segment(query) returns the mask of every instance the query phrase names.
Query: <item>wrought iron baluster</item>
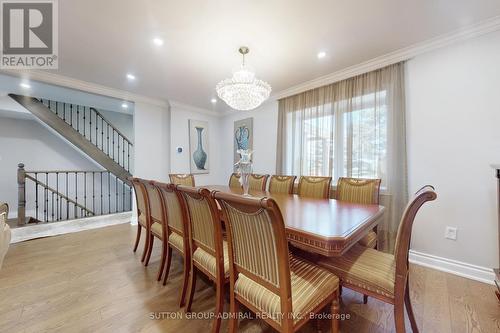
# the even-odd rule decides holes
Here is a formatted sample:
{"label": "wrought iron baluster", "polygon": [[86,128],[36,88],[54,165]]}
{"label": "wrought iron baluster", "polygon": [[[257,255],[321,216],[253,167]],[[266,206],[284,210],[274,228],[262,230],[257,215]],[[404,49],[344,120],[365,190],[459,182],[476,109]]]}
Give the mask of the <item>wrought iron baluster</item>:
{"label": "wrought iron baluster", "polygon": [[[69,185],[68,184],[69,179],[68,172],[66,172],[66,198],[67,198],[69,198],[68,189]],[[66,209],[67,207],[66,214],[67,212],[66,216],[66,219],[69,219],[69,201],[66,199]]]}
{"label": "wrought iron baluster", "polygon": [[80,116],[78,115],[80,114],[79,109],[79,105],[76,105],[77,121],[77,129],[78,133],[80,133],[79,120]]}
{"label": "wrought iron baluster", "polygon": [[95,144],[97,148],[98,146],[98,117],[100,117],[96,111],[95,114],[96,116],[95,121],[96,125],[95,138]]}
{"label": "wrought iron baluster", "polygon": [[122,212],[125,211],[125,184],[122,180]]}
{"label": "wrought iron baluster", "polygon": [[36,205],[35,213],[36,217],[35,217],[38,222],[38,211],[39,207],[38,200],[38,189],[37,172],[34,173],[35,177],[35,207]]}
{"label": "wrought iron baluster", "polygon": [[111,156],[109,150],[110,147],[109,142],[109,125],[108,123],[106,127],[107,129],[107,156],[109,157]]}
{"label": "wrought iron baluster", "polygon": [[70,104],[70,124],[73,128],[73,104]]}
{"label": "wrought iron baluster", "polygon": [[118,176],[117,178],[115,174],[115,213],[118,212]]}
{"label": "wrought iron baluster", "polygon": [[86,184],[87,185],[86,177],[87,173],[85,171],[84,174],[84,202],[83,206],[86,207],[87,207],[87,189],[85,188],[87,188]]}
{"label": "wrought iron baluster", "polygon": [[[78,172],[75,172],[75,202],[78,203]],[[77,211],[77,207],[75,203],[74,205],[74,209],[75,219],[76,217]]]}
{"label": "wrought iron baluster", "polygon": [[104,120],[105,119],[101,118],[101,151],[105,152],[104,151],[104,139],[103,141],[104,135]]}
{"label": "wrought iron baluster", "polygon": [[92,172],[92,196],[93,200],[92,209],[93,207],[92,212],[93,210],[95,214],[95,172]]}
{"label": "wrought iron baluster", "polygon": [[92,144],[92,109],[89,109],[89,117],[90,121],[89,128],[89,140]]}
{"label": "wrought iron baluster", "polygon": [[45,176],[46,174],[45,181],[44,199],[44,221],[47,222],[48,220],[48,190],[47,186],[48,182],[48,174],[46,171]]}
{"label": "wrought iron baluster", "polygon": [[118,160],[117,162],[120,166],[120,136],[118,132],[117,135],[117,144]]}
{"label": "wrought iron baluster", "polygon": [[86,110],[85,112],[86,108],[84,106],[83,109],[83,136],[86,137]]}
{"label": "wrought iron baluster", "polygon": [[57,194],[56,199],[56,220],[59,221],[59,191],[58,184],[59,186],[58,175],[60,173],[56,172],[56,190]]}
{"label": "wrought iron baluster", "polygon": [[103,191],[102,176],[103,172],[101,170],[100,175],[100,213],[102,216],[103,208],[103,196],[102,189]]}
{"label": "wrought iron baluster", "polygon": [[110,181],[110,173],[108,170],[108,214],[111,213],[111,208],[110,210],[111,205],[110,201],[111,196]]}
{"label": "wrought iron baluster", "polygon": [[113,155],[112,157],[114,161],[115,159],[115,144],[114,135],[115,131],[113,127],[112,129],[112,142]]}

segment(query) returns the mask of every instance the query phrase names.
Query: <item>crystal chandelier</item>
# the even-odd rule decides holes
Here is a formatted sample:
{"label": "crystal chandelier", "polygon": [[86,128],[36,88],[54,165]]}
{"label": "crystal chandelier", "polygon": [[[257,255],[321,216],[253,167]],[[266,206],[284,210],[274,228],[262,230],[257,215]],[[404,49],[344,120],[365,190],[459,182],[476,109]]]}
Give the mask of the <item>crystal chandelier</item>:
{"label": "crystal chandelier", "polygon": [[249,53],[248,47],[240,47],[238,52],[242,54],[243,59],[241,68],[233,73],[233,77],[222,81],[217,84],[216,89],[218,96],[228,104],[233,109],[245,111],[255,109],[264,101],[269,97],[271,90],[271,86],[267,83],[261,80],[255,78],[255,73],[245,67],[245,55]]}

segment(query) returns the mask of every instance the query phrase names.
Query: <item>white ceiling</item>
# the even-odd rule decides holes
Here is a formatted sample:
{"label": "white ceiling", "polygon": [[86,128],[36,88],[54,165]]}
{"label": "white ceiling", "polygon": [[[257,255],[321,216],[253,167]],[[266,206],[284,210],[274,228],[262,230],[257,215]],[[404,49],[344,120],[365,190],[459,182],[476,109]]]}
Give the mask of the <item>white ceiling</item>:
{"label": "white ceiling", "polygon": [[[210,99],[215,96],[214,88],[217,82],[229,76],[232,70],[239,66],[240,60],[237,50],[240,45],[250,46],[248,61],[260,78],[270,83],[275,92],[422,41],[444,34],[500,14],[500,0],[258,0],[105,0],[66,0],[59,3],[59,74],[160,99],[168,99],[208,109],[213,109]],[[151,41],[156,36],[162,37],[166,43],[158,48]],[[138,77],[132,84],[125,76],[128,71]],[[226,110],[225,103],[218,101],[216,110]],[[321,61],[316,56],[320,50],[328,53]]]}

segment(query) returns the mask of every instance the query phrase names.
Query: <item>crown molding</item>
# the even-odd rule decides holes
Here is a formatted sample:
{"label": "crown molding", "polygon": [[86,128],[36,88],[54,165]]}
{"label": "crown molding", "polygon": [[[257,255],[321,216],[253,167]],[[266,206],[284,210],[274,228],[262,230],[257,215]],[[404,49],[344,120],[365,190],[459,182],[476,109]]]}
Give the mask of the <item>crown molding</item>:
{"label": "crown molding", "polygon": [[440,48],[462,41],[500,30],[500,15],[492,18],[453,32],[442,35],[398,50],[346,68],[318,78],[299,84],[278,92],[272,95],[270,99],[280,99],[336,82],[359,75],[391,65],[403,61],[408,60],[418,55]]}
{"label": "crown molding", "polygon": [[49,84],[70,88],[86,92],[105,96],[138,103],[144,103],[162,107],[168,107],[168,102],[165,100],[157,99],[133,93],[126,91],[108,87],[94,83],[76,79],[44,71],[32,70],[4,70],[0,70],[1,73],[11,76],[20,77]]}
{"label": "crown molding", "polygon": [[175,101],[169,100],[169,104],[171,108],[176,108],[191,112],[203,114],[216,117],[221,117],[225,115],[225,113],[221,113],[213,110],[210,110],[198,107],[183,103]]}

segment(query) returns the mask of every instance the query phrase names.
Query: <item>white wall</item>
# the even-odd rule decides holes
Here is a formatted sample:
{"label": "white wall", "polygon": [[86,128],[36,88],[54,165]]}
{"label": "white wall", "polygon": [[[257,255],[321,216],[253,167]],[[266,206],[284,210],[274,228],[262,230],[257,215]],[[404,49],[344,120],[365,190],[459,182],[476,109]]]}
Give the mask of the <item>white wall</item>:
{"label": "white wall", "polygon": [[[9,217],[17,217],[17,168],[18,163],[25,163],[25,170],[98,170],[102,169],[81,153],[77,151],[68,143],[36,121],[34,117],[27,119],[0,117],[0,201],[8,202],[10,209]],[[27,197],[27,210],[32,209],[33,198]],[[28,196],[33,191],[27,191]]]}
{"label": "white wall", "polygon": [[134,125],[134,132],[135,142],[134,146],[135,156],[135,165],[134,176],[161,181],[167,181],[170,168],[170,163],[169,159],[170,153],[170,111],[168,107],[162,107],[138,102],[135,104]]}
{"label": "white wall", "polygon": [[[407,65],[407,96],[409,171],[409,185],[411,192],[426,183],[435,185],[438,195],[437,201],[422,211],[415,223],[412,248],[425,253],[486,267],[498,267],[496,192],[494,172],[488,164],[500,162],[500,105],[499,101],[500,85],[500,31],[419,56],[409,61]],[[458,239],[455,241],[444,239],[445,226],[458,227]]]}
{"label": "white wall", "polygon": [[241,119],[249,118],[253,118],[253,148],[254,152],[253,159],[253,168],[255,173],[264,174],[275,174],[276,164],[277,121],[278,119],[278,103],[275,101],[269,101],[256,109],[245,112],[233,111],[235,113],[224,117],[223,127],[222,146],[224,153],[222,157],[223,184],[227,182],[231,173],[233,172],[234,126],[234,122]]}
{"label": "white wall", "polygon": [[[188,123],[189,119],[207,121],[209,125],[209,152],[209,174],[196,174],[195,179],[196,185],[202,185],[219,184],[224,183],[224,174],[221,165],[222,158],[226,153],[222,145],[224,141],[222,134],[223,118],[203,112],[198,112],[193,109],[175,105],[171,107],[171,150],[170,154],[171,168],[171,173],[190,173],[189,134]],[[177,147],[182,147],[182,153],[177,153]]]}

